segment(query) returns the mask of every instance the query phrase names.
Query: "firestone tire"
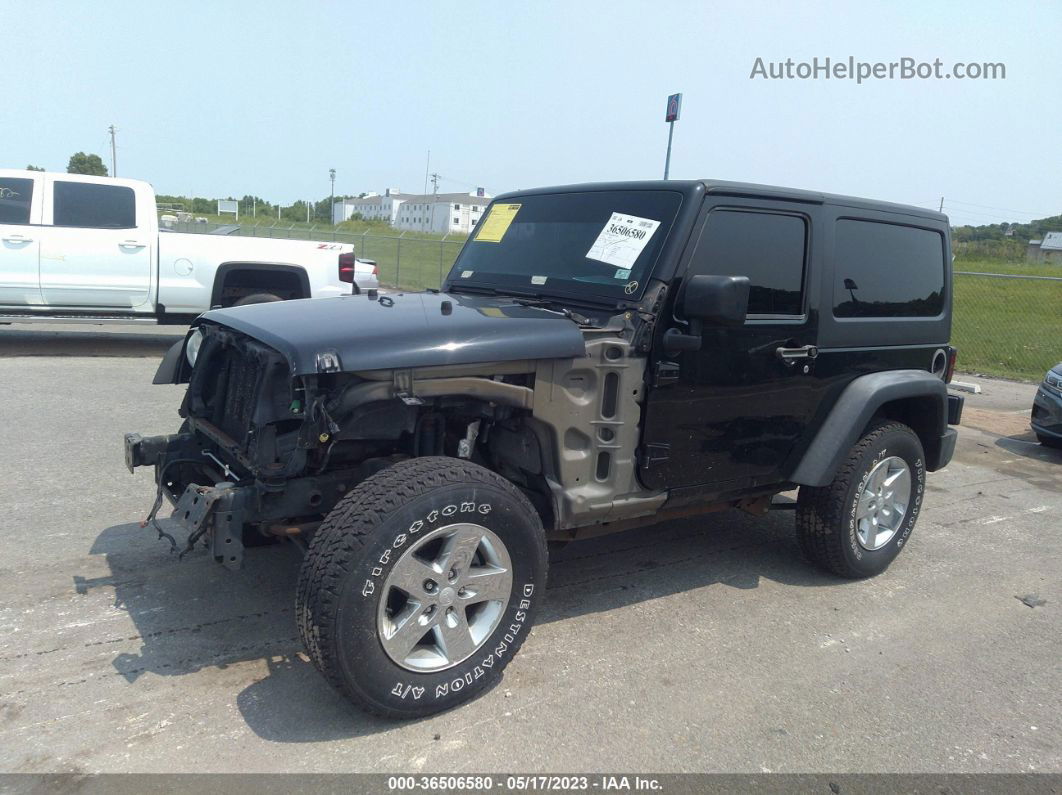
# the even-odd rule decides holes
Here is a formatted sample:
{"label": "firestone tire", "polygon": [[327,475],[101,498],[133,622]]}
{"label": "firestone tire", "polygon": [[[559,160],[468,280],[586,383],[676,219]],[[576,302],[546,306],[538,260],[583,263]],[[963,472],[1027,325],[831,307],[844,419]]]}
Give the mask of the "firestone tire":
{"label": "firestone tire", "polygon": [[832,483],[824,487],[800,487],[796,516],[797,537],[804,555],[815,564],[839,576],[856,579],[872,577],[885,571],[909,539],[920,511],[925,488],[925,460],[921,442],[912,429],[900,422],[883,422],[871,428],[851,450],[841,465]]}
{"label": "firestone tire", "polygon": [[494,685],[529,633],[546,584],[547,560],[544,532],[534,507],[511,483],[483,467],[456,458],[426,457],[400,462],[365,480],[339,502],[314,535],[300,571],[296,599],[296,615],[300,634],[311,660],[328,681],[355,704],[372,713],[393,718],[423,717],[464,703]]}

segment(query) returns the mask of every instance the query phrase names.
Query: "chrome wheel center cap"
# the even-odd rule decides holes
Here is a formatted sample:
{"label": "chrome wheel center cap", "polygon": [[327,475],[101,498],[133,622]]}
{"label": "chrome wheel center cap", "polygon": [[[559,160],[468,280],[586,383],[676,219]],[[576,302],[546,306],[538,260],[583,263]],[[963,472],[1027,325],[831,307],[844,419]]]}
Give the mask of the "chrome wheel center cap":
{"label": "chrome wheel center cap", "polygon": [[456,598],[456,592],[454,588],[450,587],[445,587],[440,591],[438,600],[441,605],[447,607],[452,605]]}

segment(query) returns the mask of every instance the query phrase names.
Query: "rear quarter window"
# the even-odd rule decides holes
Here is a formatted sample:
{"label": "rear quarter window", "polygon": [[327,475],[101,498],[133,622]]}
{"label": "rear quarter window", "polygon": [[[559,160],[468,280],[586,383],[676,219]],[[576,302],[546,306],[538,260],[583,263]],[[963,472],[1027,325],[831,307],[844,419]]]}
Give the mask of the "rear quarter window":
{"label": "rear quarter window", "polygon": [[55,226],[121,229],[136,227],[135,199],[134,191],[128,187],[76,182],[56,181],[54,185],[53,204],[53,222]]}
{"label": "rear quarter window", "polygon": [[936,317],[944,310],[945,258],[945,243],[941,232],[905,225],[852,219],[840,219],[836,222],[834,256],[833,315],[839,318]]}

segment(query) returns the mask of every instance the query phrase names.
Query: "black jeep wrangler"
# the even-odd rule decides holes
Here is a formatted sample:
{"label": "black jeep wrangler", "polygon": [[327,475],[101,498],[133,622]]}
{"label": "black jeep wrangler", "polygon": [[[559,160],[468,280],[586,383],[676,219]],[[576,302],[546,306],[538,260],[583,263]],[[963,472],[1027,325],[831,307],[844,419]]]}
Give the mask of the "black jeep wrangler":
{"label": "black jeep wrangler", "polygon": [[924,496],[926,474],[949,463],[963,402],[946,390],[956,352],[949,346],[952,288],[947,217],[925,209],[789,189],[713,181],[669,181],[582,185],[525,191],[496,198],[438,291],[281,302],[207,312],[164,359],[155,383],[188,383],[177,435],[125,439],[128,466],[154,465],[158,488],[152,523],[164,497],[176,505],[173,518],[187,529],[186,550],[202,543],[226,566],[239,566],[245,544],[287,538],[305,550],[296,597],[298,626],[313,663],[341,692],[370,711],[391,716],[425,715],[464,702],[494,681],[528,635],[546,583],[547,545],[728,507],[766,513],[775,495],[799,487],[794,523],[801,547],[811,561],[844,578],[870,577],[885,570],[911,536]]}

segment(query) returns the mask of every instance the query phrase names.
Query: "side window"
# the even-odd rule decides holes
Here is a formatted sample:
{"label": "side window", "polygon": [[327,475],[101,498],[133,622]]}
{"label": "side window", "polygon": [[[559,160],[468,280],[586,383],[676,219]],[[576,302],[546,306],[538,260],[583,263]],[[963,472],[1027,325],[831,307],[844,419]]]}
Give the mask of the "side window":
{"label": "side window", "polygon": [[136,227],[135,199],[133,189],[125,187],[76,182],[56,181],[54,185],[53,202],[53,222],[54,226],[105,228],[118,229]]}
{"label": "side window", "polygon": [[0,177],[0,224],[29,224],[34,180],[23,178]]}
{"label": "side window", "polygon": [[803,311],[802,291],[805,267],[807,228],[805,219],[795,215],[729,210],[712,210],[699,239],[690,269],[691,274],[747,276],[750,280],[749,314],[789,315],[800,316]]}
{"label": "side window", "polygon": [[834,282],[833,292],[834,316],[842,318],[893,317],[935,317],[944,310],[944,242],[941,234],[930,230],[888,223],[847,219],[839,219],[835,227]]}

